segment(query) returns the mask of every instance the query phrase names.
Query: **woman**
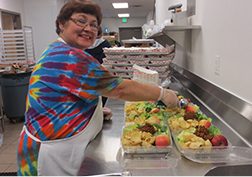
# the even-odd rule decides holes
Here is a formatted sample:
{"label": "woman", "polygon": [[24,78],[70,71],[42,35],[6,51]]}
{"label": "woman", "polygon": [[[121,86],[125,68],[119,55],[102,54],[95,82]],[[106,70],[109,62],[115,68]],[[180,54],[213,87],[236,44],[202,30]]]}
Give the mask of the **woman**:
{"label": "woman", "polygon": [[121,44],[118,40],[118,33],[116,32],[110,32],[109,34],[110,36],[114,36],[115,38],[115,43],[117,47],[121,47]]}
{"label": "woman", "polygon": [[110,48],[111,46],[109,42],[108,41],[108,40],[102,38],[102,30],[101,26],[98,30],[98,35],[93,45],[87,49],[85,51],[89,53],[90,54],[102,64],[103,62],[103,60],[101,59],[106,58],[106,57],[103,51],[103,48]]}
{"label": "woman", "polygon": [[103,113],[101,103],[101,96],[132,101],[161,100],[169,107],[174,107],[179,105],[178,99],[175,92],[167,89],[161,89],[158,87],[145,85],[134,81],[125,80],[114,75],[101,66],[99,62],[90,55],[84,51],[93,44],[97,36],[97,32],[102,19],[101,9],[98,5],[90,1],[72,0],[63,6],[56,20],[56,31],[59,36],[58,40],[50,44],[42,54],[31,75],[27,100],[25,118],[26,118],[24,127],[21,133],[18,146],[17,169],[18,175],[37,175],[50,176],[77,175],[79,169],[84,159],[84,154],[87,144],[98,134],[102,127],[103,121]]}
{"label": "woman", "polygon": [[[99,27],[97,37],[93,45],[87,49],[85,51],[89,53],[90,54],[102,64],[103,62],[102,58],[106,58],[106,57],[103,51],[103,48],[110,48],[111,46],[109,42],[105,39],[102,38],[102,29],[103,28]],[[102,97],[102,106],[104,107],[106,103],[107,99],[107,97]]]}

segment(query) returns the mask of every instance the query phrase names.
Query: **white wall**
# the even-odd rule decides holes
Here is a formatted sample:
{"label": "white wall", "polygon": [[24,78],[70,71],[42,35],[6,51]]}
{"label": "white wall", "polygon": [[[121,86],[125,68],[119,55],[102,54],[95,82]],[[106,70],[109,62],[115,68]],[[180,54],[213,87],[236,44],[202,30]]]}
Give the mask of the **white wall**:
{"label": "white wall", "polygon": [[[22,24],[27,26],[31,26],[33,28],[34,40],[35,52],[36,60],[38,60],[41,54],[47,46],[57,38],[55,23],[56,18],[60,9],[68,0],[0,0],[0,7],[7,10],[11,10],[15,12],[21,13],[21,17],[24,22]],[[119,31],[119,27],[140,27],[146,22],[146,18],[129,18],[127,23],[122,23],[121,19],[111,18],[104,18],[101,25],[103,29],[107,28],[111,31]]]}
{"label": "white wall", "polygon": [[119,28],[122,27],[142,27],[142,25],[146,23],[146,18],[128,18],[128,21],[126,23],[122,23],[122,20],[117,18],[103,18],[101,26],[103,29],[108,28],[109,33],[110,31],[114,31],[119,32]]}
{"label": "white wall", "polygon": [[155,21],[155,14],[152,14],[156,12],[152,11],[149,11],[149,12],[146,18],[146,22],[150,22],[148,21],[153,20]]}
{"label": "white wall", "polygon": [[[22,24],[23,25],[25,24],[24,17],[25,16],[24,13],[24,1],[22,0],[0,0],[0,10],[13,12],[18,13],[20,13]],[[2,28],[2,24],[1,19],[0,17],[0,28]],[[1,18],[1,13],[0,16]]]}
{"label": "white wall", "polygon": [[56,18],[60,9],[58,6],[62,6],[64,4],[64,0],[24,0],[25,14],[26,24],[27,26],[31,26],[33,29],[34,38],[35,52],[36,60],[38,60],[41,54],[50,43],[57,39],[57,34],[55,31],[56,28],[55,23]]}
{"label": "white wall", "polygon": [[[192,16],[190,19],[192,25],[201,25],[201,31],[193,31],[192,40],[192,51],[191,53],[184,50],[178,46],[176,55],[173,62],[187,69],[206,80],[252,104],[252,94],[250,93],[252,89],[252,83],[250,77],[252,74],[252,62],[251,58],[252,54],[252,34],[251,30],[252,26],[251,20],[252,16],[251,5],[252,7],[252,1],[244,0],[196,0],[196,15]],[[164,19],[164,14],[167,14],[167,7],[179,2],[176,0],[172,0],[168,1],[164,0],[156,0],[158,10],[156,16],[158,20],[162,22]],[[220,74],[218,75],[214,73],[215,65],[215,55],[220,55]],[[186,7],[186,0],[183,5]]]}
{"label": "white wall", "polygon": [[[57,38],[55,23],[56,18],[61,8],[68,0],[0,0],[0,9],[8,10],[20,13],[22,21],[22,25],[30,26],[33,28],[34,40],[35,52],[36,60],[38,60],[41,54],[47,46]],[[129,18],[127,23],[122,23],[121,19],[111,18],[104,18],[101,25],[103,29],[107,28],[111,31],[119,31],[119,27],[140,27],[146,22],[146,18]]]}

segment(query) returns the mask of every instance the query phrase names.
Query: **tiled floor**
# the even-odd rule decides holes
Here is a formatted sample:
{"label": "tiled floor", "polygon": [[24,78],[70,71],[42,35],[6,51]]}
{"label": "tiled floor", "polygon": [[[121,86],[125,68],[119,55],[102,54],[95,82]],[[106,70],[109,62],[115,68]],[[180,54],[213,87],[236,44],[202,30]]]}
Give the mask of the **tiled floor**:
{"label": "tiled floor", "polygon": [[4,116],[4,133],[1,126],[1,121],[0,124],[0,133],[3,134],[3,142],[1,147],[0,148],[0,173],[7,172],[16,172],[17,170],[17,162],[16,164],[17,156],[16,154],[17,150],[17,146],[20,132],[21,132],[24,123],[25,122],[20,119],[16,119],[16,123],[13,123],[8,119]]}

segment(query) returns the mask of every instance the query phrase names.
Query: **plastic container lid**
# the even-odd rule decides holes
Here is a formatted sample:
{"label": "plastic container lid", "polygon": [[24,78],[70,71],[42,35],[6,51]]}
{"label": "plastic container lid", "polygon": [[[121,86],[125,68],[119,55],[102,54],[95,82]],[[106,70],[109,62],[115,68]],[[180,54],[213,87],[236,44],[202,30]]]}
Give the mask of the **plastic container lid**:
{"label": "plastic container lid", "polygon": [[0,148],[3,142],[3,134],[0,134]]}
{"label": "plastic container lid", "polygon": [[166,154],[165,153],[157,154],[130,154],[124,153],[124,152],[121,147],[118,151],[117,156],[116,158],[120,165],[123,169],[156,169],[173,168],[177,166],[178,162],[181,158],[181,156],[176,152],[178,151],[173,150],[170,152]]}

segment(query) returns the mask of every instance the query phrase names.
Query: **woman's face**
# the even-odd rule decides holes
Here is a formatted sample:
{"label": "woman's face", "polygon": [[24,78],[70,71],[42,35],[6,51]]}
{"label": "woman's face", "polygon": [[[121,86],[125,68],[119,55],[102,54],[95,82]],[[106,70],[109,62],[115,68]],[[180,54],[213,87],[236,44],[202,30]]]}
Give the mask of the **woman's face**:
{"label": "woman's face", "polygon": [[97,18],[93,15],[82,13],[73,13],[68,23],[64,24],[64,25],[60,23],[59,26],[60,28],[64,27],[61,30],[60,35],[66,43],[70,45],[79,49],[84,50],[91,46],[94,42],[96,40],[98,28],[98,23]]}
{"label": "woman's face", "polygon": [[114,35],[116,42],[118,39],[118,33],[115,33]]}

